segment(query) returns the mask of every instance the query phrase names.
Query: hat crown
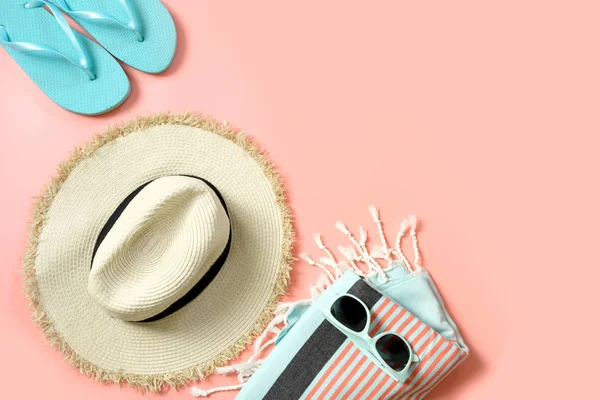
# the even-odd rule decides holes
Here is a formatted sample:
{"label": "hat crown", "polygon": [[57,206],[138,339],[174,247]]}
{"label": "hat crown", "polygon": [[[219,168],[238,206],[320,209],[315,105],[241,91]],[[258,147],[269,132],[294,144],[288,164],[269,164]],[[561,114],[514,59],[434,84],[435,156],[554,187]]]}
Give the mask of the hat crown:
{"label": "hat crown", "polygon": [[229,219],[221,201],[208,184],[197,178],[182,176],[169,176],[154,180],[141,189],[125,208],[100,244],[94,257],[88,281],[88,293],[110,316],[127,321],[141,321],[159,314],[192,289],[207,272],[223,252],[227,245],[230,230]]}

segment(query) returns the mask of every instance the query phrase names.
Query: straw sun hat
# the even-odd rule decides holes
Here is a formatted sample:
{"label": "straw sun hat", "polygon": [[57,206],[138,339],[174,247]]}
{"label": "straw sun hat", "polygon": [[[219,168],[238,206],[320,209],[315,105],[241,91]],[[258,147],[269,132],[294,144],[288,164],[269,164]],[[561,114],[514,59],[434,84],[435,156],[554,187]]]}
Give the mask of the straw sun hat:
{"label": "straw sun hat", "polygon": [[289,212],[278,175],[262,153],[241,134],[195,115],[160,115],[138,119],[124,126],[112,128],[73,153],[36,203],[28,248],[24,258],[25,286],[37,321],[51,342],[80,371],[100,381],[122,383],[145,390],[160,391],[165,384],[176,387],[210,374],[216,367],[235,357],[271,319],[273,308],[287,286],[293,235]]}

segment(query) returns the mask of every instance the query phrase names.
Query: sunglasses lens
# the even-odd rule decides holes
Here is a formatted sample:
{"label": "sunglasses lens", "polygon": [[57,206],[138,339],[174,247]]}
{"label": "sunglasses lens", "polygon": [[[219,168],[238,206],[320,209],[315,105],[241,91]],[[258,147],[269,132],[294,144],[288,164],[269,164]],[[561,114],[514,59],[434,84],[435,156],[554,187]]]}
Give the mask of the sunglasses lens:
{"label": "sunglasses lens", "polygon": [[409,361],[410,354],[410,350],[406,342],[398,336],[394,334],[388,334],[378,339],[376,346],[377,351],[383,360],[395,371],[401,371],[405,368]]}
{"label": "sunglasses lens", "polygon": [[331,313],[337,321],[349,329],[355,332],[362,332],[364,329],[367,323],[368,316],[364,307],[359,301],[352,297],[348,296],[342,296],[335,301],[331,308]]}

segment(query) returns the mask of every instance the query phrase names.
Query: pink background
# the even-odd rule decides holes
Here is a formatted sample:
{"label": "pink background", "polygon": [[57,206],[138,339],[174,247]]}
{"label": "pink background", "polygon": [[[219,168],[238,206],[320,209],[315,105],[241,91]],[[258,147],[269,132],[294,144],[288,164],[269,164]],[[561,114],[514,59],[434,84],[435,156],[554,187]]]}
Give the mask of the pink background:
{"label": "pink background", "polygon": [[[179,49],[173,65],[164,75],[152,76],[127,68],[132,84],[132,96],[123,106],[103,117],[78,116],[62,110],[45,97],[4,51],[0,51],[1,104],[0,109],[0,374],[4,399],[141,399],[133,389],[99,385],[75,372],[45,341],[39,329],[30,320],[19,271],[31,201],[71,149],[112,123],[155,112],[192,110],[234,123],[268,149],[286,180],[298,235],[296,250],[318,254],[309,234],[319,230],[330,244],[346,243],[332,225],[339,218],[353,226],[370,223],[367,205],[378,204],[389,234],[394,236],[402,218],[412,211],[422,218],[420,237],[425,266],[432,274],[472,350],[471,358],[433,392],[429,399],[590,398],[598,360],[598,226],[600,219],[598,207],[600,72],[598,2],[518,1],[389,2],[307,1],[299,2],[166,1],[179,30]],[[298,262],[292,274],[291,298],[305,297],[318,272]],[[187,390],[168,392],[166,398],[191,398]],[[235,383],[234,379],[211,379],[209,383]],[[231,399],[235,394],[223,394],[212,399]]]}

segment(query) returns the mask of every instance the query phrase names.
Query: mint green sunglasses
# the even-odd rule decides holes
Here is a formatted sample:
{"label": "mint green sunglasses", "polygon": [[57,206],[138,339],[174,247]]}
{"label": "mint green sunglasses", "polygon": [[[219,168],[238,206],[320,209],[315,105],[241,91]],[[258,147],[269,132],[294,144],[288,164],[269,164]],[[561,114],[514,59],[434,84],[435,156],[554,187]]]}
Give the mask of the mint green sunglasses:
{"label": "mint green sunglasses", "polygon": [[371,313],[364,302],[351,294],[341,294],[331,304],[331,308],[321,310],[328,321],[345,334],[380,368],[384,370],[390,377],[399,382],[404,382],[410,374],[410,369],[412,365],[421,361],[405,338],[393,332],[383,332],[373,337],[368,334],[371,323]]}

